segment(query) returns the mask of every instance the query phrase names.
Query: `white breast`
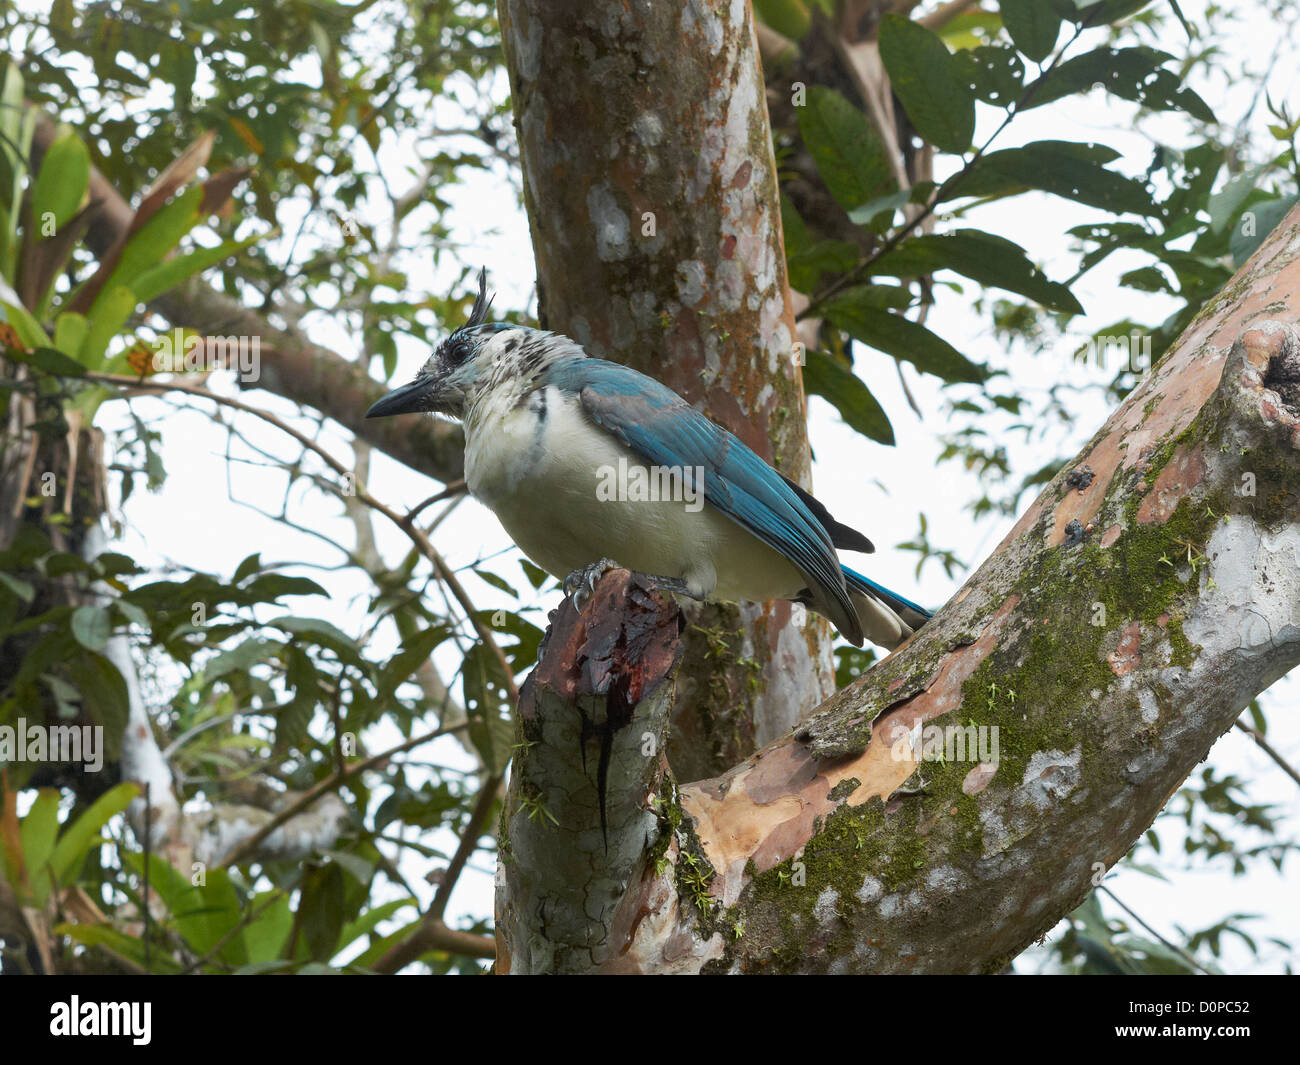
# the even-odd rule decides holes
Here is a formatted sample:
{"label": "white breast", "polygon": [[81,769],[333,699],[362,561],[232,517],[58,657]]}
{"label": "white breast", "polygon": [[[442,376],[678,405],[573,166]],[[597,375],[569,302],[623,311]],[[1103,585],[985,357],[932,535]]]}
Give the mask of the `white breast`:
{"label": "white breast", "polygon": [[794,597],[807,583],[788,561],[706,503],[692,507],[679,493],[676,499],[609,498],[608,489],[619,469],[646,468],[645,460],[588,420],[576,398],[550,387],[533,393],[522,404],[503,397],[498,405],[487,402],[466,420],[466,481],[472,494],[496,513],[508,533],[531,560],[558,578],[606,556],[629,568],[653,575],[683,578],[701,596],[726,600]]}

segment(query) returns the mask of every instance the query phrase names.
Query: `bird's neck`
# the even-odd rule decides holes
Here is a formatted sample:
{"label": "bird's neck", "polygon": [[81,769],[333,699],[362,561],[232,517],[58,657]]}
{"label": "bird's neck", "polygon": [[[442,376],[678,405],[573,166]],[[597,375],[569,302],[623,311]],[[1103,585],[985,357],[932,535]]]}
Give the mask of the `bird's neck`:
{"label": "bird's neck", "polygon": [[541,385],[534,377],[505,377],[478,391],[467,406],[463,422],[467,438],[482,432],[488,432],[511,412],[519,407]]}
{"label": "bird's neck", "polygon": [[467,436],[490,428],[528,401],[529,397],[546,385],[548,371],[558,362],[587,356],[578,344],[562,335],[531,330],[505,331],[493,338],[484,349],[489,366],[482,378],[482,383],[467,403],[463,422]]}

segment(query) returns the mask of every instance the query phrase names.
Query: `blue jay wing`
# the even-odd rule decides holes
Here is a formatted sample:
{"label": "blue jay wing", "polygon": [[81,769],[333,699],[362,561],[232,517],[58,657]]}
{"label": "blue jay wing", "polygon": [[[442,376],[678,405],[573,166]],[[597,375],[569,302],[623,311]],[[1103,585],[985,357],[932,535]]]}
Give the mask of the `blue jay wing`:
{"label": "blue jay wing", "polygon": [[846,566],[842,566],[846,581],[851,592],[868,595],[882,602],[912,628],[917,629],[933,618],[933,612],[913,602]]}
{"label": "blue jay wing", "polygon": [[807,507],[829,535],[834,547],[841,549],[865,553],[874,553],[875,547],[867,537],[833,518],[823,504],[782,473],[781,477]]}
{"label": "blue jay wing", "polygon": [[790,561],[808,581],[813,603],[828,616],[848,639],[860,644],[863,635],[829,533],[805,502],[800,491],[732,434],[710,421],[664,385],[632,369],[603,360],[578,358],[553,364],[548,375],[550,383],[579,396],[584,411],[594,422],[657,466],[704,470],[704,499]]}

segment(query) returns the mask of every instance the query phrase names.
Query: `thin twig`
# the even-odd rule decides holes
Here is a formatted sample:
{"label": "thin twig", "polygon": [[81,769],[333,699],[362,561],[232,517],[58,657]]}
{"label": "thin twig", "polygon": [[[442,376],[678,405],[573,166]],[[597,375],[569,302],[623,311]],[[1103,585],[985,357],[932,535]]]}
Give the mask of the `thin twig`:
{"label": "thin twig", "polygon": [[235,865],[249,858],[269,835],[286,822],[310,806],[325,794],[334,790],[356,775],[383,764],[395,755],[466,727],[468,722],[421,734],[394,747],[337,771],[328,778],[318,783],[280,810],[263,826],[239,843],[217,863],[220,868]]}
{"label": "thin twig", "polygon": [[1192,967],[1207,975],[1213,975],[1187,951],[1170,941],[1151,926],[1117,897],[1114,892],[1104,885],[1099,885],[1098,890],[1105,893],[1122,909],[1145,930],[1158,941],[1181,957]]}
{"label": "thin twig", "polygon": [[467,492],[467,486],[464,478],[450,483],[440,492],[426,499],[406,514],[407,520],[412,520],[428,506],[448,498],[460,496]]}
{"label": "thin twig", "polygon": [[1234,723],[1235,727],[1249,735],[1260,748],[1289,776],[1300,785],[1300,773],[1286,761],[1283,757],[1264,737],[1257,729],[1239,719]]}
{"label": "thin twig", "polygon": [[[395,973],[430,949],[446,949],[476,957],[495,957],[495,948],[491,941],[479,936],[481,953],[467,948],[473,945],[461,938],[473,934],[456,932],[446,925],[444,919],[448,901],[459,877],[476,849],[504,778],[504,774],[494,774],[484,781],[457,849],[442,877],[429,908],[419,926],[406,940],[396,944],[376,962],[373,968],[379,973]],[[449,937],[458,937],[454,947]]]}
{"label": "thin twig", "polygon": [[503,772],[487,777],[480,791],[459,845],[439,883],[428,912],[430,919],[441,921],[444,916],[451,894],[462,871],[478,845],[478,839],[482,835],[504,778]]}
{"label": "thin twig", "polygon": [[454,573],[410,515],[403,516],[370,494],[364,487],[356,482],[354,473],[316,442],[274,414],[247,403],[173,380],[164,381],[142,380],[130,376],[88,372],[83,379],[117,387],[147,387],[162,391],[177,391],[209,400],[255,416],[275,426],[322,459],[332,469],[342,477],[351,478],[355,494],[360,501],[382,514],[404,531],[431,564],[440,581],[444,583],[461,606],[480,640],[487,646],[499,663],[512,704],[517,706],[519,695],[518,686],[512,670],[492,631],[478,615],[477,609]]}

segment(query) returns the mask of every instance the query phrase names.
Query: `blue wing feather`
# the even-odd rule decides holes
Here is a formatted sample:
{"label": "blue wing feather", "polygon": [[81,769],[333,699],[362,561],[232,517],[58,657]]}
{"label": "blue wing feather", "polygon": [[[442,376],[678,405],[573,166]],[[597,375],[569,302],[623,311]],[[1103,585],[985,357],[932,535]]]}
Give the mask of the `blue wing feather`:
{"label": "blue wing feather", "polygon": [[846,637],[860,644],[862,633],[830,535],[793,488],[778,472],[729,432],[707,419],[666,386],[628,367],[596,358],[559,359],[548,369],[547,382],[578,396],[589,417],[656,466],[704,469],[704,499],[792,562],[808,581],[814,598]]}

